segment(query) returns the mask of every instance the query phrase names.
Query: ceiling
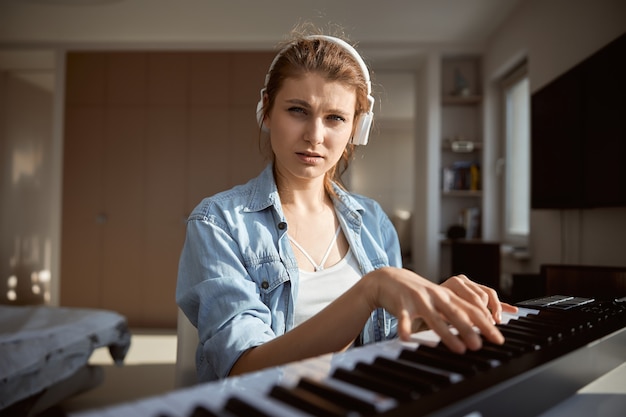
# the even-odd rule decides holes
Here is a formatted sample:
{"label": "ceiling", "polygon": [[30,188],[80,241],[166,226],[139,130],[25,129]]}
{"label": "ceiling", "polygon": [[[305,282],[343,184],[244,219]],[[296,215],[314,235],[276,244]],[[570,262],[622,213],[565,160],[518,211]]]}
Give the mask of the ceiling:
{"label": "ceiling", "polygon": [[245,49],[272,49],[300,21],[310,21],[319,26],[339,25],[350,39],[359,43],[359,49],[370,62],[374,62],[380,67],[391,67],[417,59],[425,49],[434,45],[450,47],[482,49],[493,33],[523,0],[321,0],[311,1],[289,0],[1,0],[0,5],[0,68],[10,65],[12,53],[34,48],[47,49],[58,47],[127,47]]}

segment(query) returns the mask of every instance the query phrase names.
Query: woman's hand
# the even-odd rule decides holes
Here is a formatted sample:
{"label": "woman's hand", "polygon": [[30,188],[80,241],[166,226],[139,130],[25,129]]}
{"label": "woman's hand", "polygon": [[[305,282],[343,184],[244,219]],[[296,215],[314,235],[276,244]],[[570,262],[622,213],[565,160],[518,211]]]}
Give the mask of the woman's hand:
{"label": "woman's hand", "polygon": [[496,291],[490,287],[471,281],[466,275],[458,275],[450,278],[440,285],[450,289],[457,295],[474,304],[486,307],[485,312],[492,318],[495,323],[500,323],[502,311],[513,313],[517,311],[517,307],[504,303],[500,302]]}
{"label": "woman's hand", "polygon": [[[515,307],[500,302],[495,291],[488,287],[476,283],[463,276],[455,276],[440,285],[434,283],[408,270],[395,268],[382,268],[371,273],[375,289],[371,293],[374,297],[372,303],[374,307],[382,307],[398,318],[398,333],[401,340],[409,340],[412,330],[412,322],[421,318],[441,339],[443,343],[453,351],[463,353],[466,349],[477,350],[482,346],[481,339],[475,328],[486,338],[494,343],[503,343],[504,338],[494,324],[500,321],[501,311],[516,311]],[[451,330],[451,326],[457,330],[457,335]]]}

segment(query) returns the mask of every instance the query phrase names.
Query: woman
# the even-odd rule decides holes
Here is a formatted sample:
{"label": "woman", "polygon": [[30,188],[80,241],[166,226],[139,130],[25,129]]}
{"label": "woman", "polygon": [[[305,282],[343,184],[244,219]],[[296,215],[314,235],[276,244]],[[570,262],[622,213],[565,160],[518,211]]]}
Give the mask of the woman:
{"label": "woman", "polygon": [[479,349],[482,344],[475,327],[490,341],[501,343],[504,339],[495,326],[503,309],[513,311],[514,307],[500,303],[494,290],[472,282],[466,276],[454,276],[439,286],[402,267],[396,231],[379,205],[371,199],[348,193],[341,185],[339,177],[348,164],[356,143],[366,143],[373,104],[367,68],[353,48],[337,38],[299,34],[283,48],[270,67],[258,110],[258,118],[269,139],[272,161],[258,177],[245,184],[203,200],[189,217],[186,241],[181,255],[176,301],[198,330],[200,342],[196,356],[199,380],[206,381],[300,360],[317,355],[345,350],[354,344],[364,344],[395,337],[407,340],[419,323],[424,323],[436,332],[450,349],[460,353],[467,349]]}

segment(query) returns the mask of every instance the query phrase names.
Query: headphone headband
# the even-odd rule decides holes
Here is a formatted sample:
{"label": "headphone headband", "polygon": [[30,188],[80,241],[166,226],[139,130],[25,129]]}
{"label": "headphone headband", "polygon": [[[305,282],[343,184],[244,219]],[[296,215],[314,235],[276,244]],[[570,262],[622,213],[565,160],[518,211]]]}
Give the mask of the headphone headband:
{"label": "headphone headband", "polygon": [[[365,113],[361,114],[355,122],[356,126],[355,131],[350,143],[357,145],[363,145],[367,144],[373,118],[373,109],[375,101],[371,94],[371,84],[369,70],[364,61],[353,46],[341,39],[335,37],[324,35],[312,35],[305,38],[311,40],[319,39],[328,41],[338,45],[350,54],[356,61],[360,67],[367,86],[367,97],[369,105],[369,110]],[[292,42],[282,49],[274,58],[266,74],[264,86],[260,92],[261,97],[257,107],[257,119],[261,127],[263,127],[263,99],[271,73],[278,59],[282,56],[284,51],[293,46]]]}

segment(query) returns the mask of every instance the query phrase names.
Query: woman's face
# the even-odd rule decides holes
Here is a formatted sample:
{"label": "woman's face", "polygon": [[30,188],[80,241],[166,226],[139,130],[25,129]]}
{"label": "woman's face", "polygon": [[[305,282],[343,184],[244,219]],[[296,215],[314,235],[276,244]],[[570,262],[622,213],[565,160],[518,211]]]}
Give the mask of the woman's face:
{"label": "woman's face", "polygon": [[300,78],[289,78],[284,81],[282,87],[276,95],[274,105],[264,122],[270,131],[270,139],[275,158],[275,165],[278,173],[284,178],[290,180],[318,179],[323,180],[324,174],[338,162],[351,136],[356,105],[356,91],[338,82],[330,82],[315,73],[309,73]]}

